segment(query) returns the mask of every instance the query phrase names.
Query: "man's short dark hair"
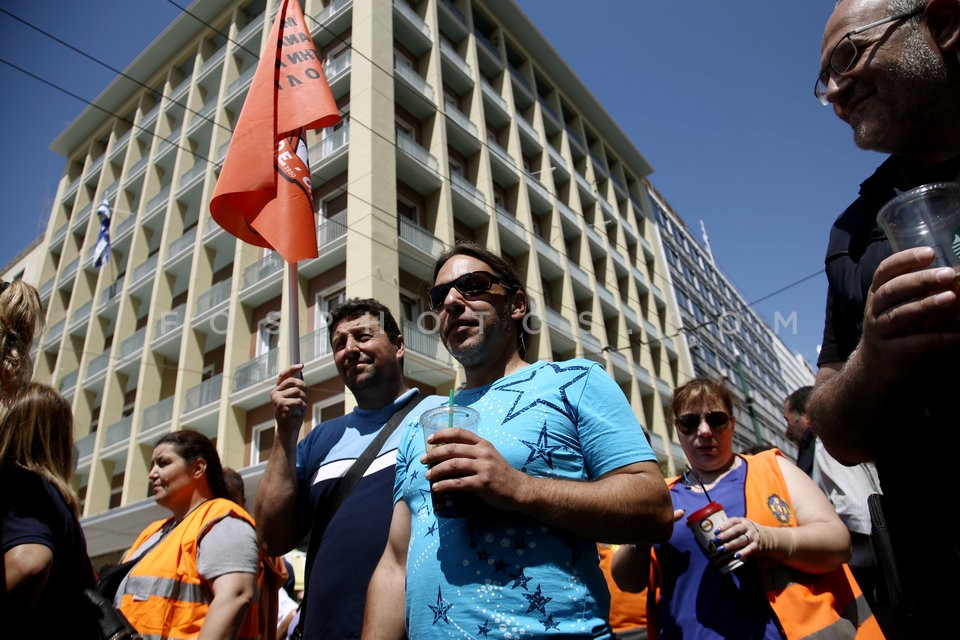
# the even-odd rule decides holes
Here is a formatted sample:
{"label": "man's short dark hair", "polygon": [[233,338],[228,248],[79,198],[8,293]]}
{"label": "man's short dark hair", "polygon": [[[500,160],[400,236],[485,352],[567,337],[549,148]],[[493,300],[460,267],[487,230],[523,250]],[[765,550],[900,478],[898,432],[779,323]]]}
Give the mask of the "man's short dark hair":
{"label": "man's short dark hair", "polygon": [[[465,241],[456,243],[453,248],[443,252],[437,259],[433,274],[433,283],[436,284],[437,275],[445,263],[455,256],[462,255],[472,257],[487,264],[493,273],[499,277],[501,282],[505,287],[514,291],[525,291],[518,272],[512,263],[481,245],[473,242]],[[524,318],[517,322],[518,342],[518,349],[521,357],[525,357],[527,338],[529,334],[525,327]]]}
{"label": "man's short dark hair", "polygon": [[378,317],[381,325],[381,329],[385,332],[392,343],[396,344],[397,340],[401,333],[398,325],[390,310],[376,299],[369,298],[365,299],[357,298],[350,298],[335,308],[331,315],[328,336],[332,347],[334,330],[341,320],[351,319],[368,314]]}
{"label": "man's short dark hair", "polygon": [[806,408],[809,398],[813,390],[813,386],[805,386],[796,390],[787,397],[787,404],[790,410],[802,415],[807,413]]}

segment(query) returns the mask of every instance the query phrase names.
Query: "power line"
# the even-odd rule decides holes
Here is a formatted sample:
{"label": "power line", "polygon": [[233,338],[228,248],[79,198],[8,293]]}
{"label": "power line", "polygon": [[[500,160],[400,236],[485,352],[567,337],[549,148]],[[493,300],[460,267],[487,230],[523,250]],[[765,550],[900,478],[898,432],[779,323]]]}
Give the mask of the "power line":
{"label": "power line", "polygon": [[[153,137],[161,137],[156,134],[144,128],[137,125],[124,118],[86,100],[23,69],[4,60],[0,60],[1,61],[33,78],[65,93],[79,100],[91,105],[109,115],[138,128]],[[99,61],[73,46],[66,43],[45,31],[34,26],[6,11],[3,12],[31,27],[84,56],[101,64],[125,77],[132,80],[149,91],[161,97],[166,97],[163,93],[149,87],[140,83],[121,72]],[[182,7],[171,0],[167,1],[202,23],[210,29],[223,36],[238,46],[252,55],[257,56],[248,49],[230,38],[221,31],[215,28],[210,24]],[[760,301],[777,294],[819,274],[820,270],[798,282],[782,288],[752,303],[744,303],[740,305],[739,309],[744,309]],[[372,129],[364,123],[353,118],[353,122],[365,128],[375,135],[387,142],[396,149],[398,144],[378,131]],[[376,67],[388,74],[392,74],[392,70],[388,70],[361,53],[351,46],[350,48],[351,52],[368,61]],[[347,190],[347,194],[369,206],[374,209],[392,215],[396,213],[392,211],[387,211],[362,198],[359,197]],[[174,143],[176,147],[189,151],[195,158],[203,160],[215,167],[219,167],[221,163],[216,163],[195,153],[189,148]],[[554,192],[547,189],[539,180],[538,184],[546,191],[560,202],[563,200]],[[496,153],[485,140],[478,139],[480,145],[487,148],[488,152],[492,153]],[[327,27],[319,22],[311,15],[307,15],[313,22],[321,26],[325,30],[330,31]],[[436,171],[442,180],[450,181],[450,176],[439,171]],[[492,218],[496,213],[496,209],[489,205],[485,206]],[[678,332],[670,335],[676,336],[687,329],[681,325]],[[651,274],[663,278],[664,276],[654,269]],[[663,340],[659,338],[649,341],[648,345]],[[180,103],[168,98],[174,104],[187,108]],[[602,350],[619,350],[624,348],[614,349],[610,347],[606,347]],[[221,124],[217,124],[226,131],[232,131]],[[370,239],[376,241],[365,234],[359,234]],[[706,326],[712,322],[703,323],[701,326]],[[208,117],[202,116],[205,120],[210,121]],[[169,139],[161,138],[167,142],[171,142]],[[351,228],[351,232],[360,233],[355,230]],[[575,308],[567,307],[570,310],[576,310]],[[380,243],[387,247],[386,243]],[[641,340],[640,344],[644,344]]]}

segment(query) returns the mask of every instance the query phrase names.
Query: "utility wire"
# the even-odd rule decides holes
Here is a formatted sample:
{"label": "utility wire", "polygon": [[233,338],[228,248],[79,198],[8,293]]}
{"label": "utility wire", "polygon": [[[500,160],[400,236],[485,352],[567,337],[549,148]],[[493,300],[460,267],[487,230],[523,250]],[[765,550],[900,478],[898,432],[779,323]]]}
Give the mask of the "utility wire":
{"label": "utility wire", "polygon": [[[6,10],[0,9],[3,13],[67,47],[81,55],[98,63],[141,86],[159,97],[165,97],[163,93],[143,84],[111,66],[98,60],[47,32],[15,16]],[[53,84],[18,66],[1,59],[0,61],[45,84],[63,92],[102,111],[147,133],[153,137],[160,137],[151,131],[137,125],[122,117],[92,103],[63,88]],[[259,57],[248,49],[188,10],[182,7],[172,0],[168,2],[190,16],[252,55]],[[742,310],[750,307],[759,302],[786,290],[820,274],[820,270],[796,282],[786,286],[751,303],[741,302],[737,310]],[[196,153],[188,148],[172,142],[167,138],[161,139],[189,152],[197,158],[206,162],[218,168],[221,163],[216,163]],[[372,129],[365,124],[355,119],[351,119],[354,123],[364,127],[396,148],[396,143],[379,132]],[[688,328],[683,326],[678,327],[678,332],[663,337],[674,337],[683,332],[698,329],[717,321],[716,318],[695,327]],[[361,53],[351,46],[351,52],[367,60],[376,67],[388,74],[392,73]],[[375,209],[391,215],[395,212],[389,212],[347,191],[349,195]],[[209,118],[198,113],[178,102],[168,98],[173,103],[186,109],[210,122]],[[629,346],[619,348],[605,347],[600,351],[617,351],[630,348]],[[325,30],[330,30],[311,15],[306,14],[314,23],[319,25]],[[477,139],[481,145],[487,148],[489,153],[496,153],[485,141]],[[663,338],[657,338],[645,343],[641,341],[633,343],[642,345],[660,342]],[[559,201],[559,196],[554,192],[550,192],[538,179],[537,183]],[[449,181],[450,177],[438,171],[442,179]],[[218,123],[214,123],[230,133],[230,129]],[[652,275],[664,277],[655,270]],[[717,314],[718,319],[724,314]],[[492,210],[491,214],[495,215],[496,211]],[[487,209],[494,209],[488,205]]]}

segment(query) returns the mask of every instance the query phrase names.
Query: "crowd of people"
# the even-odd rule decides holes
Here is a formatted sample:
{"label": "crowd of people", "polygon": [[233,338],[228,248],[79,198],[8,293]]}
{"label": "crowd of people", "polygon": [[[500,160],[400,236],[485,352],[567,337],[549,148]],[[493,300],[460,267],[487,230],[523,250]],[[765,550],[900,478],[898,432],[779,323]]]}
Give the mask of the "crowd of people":
{"label": "crowd of people", "polygon": [[[618,385],[599,364],[585,359],[528,362],[528,295],[515,265],[481,245],[461,242],[437,258],[428,297],[443,344],[464,371],[464,384],[449,397],[422,394],[404,376],[405,340],[390,309],[375,299],[350,299],[334,311],[328,332],[337,374],[357,402],[351,413],[324,422],[300,437],[311,394],[298,362],[281,372],[271,394],[277,434],[250,514],[241,474],[222,466],[215,444],[200,432],[182,428],[160,436],[152,452],[148,479],[155,502],[169,514],[145,527],[114,566],[95,571],[87,554],[77,497],[70,484],[76,455],[71,404],[47,383],[32,381],[31,346],[43,327],[43,309],[36,289],[22,281],[0,282],[0,524],[4,576],[0,613],[10,637],[101,637],[87,591],[103,594],[144,638],[393,639],[520,637],[620,638],[921,638],[941,634],[960,559],[958,540],[947,527],[925,525],[944,512],[936,491],[950,475],[949,464],[927,464],[923,485],[906,458],[917,453],[899,429],[949,425],[960,302],[953,268],[929,268],[935,254],[927,247],[894,253],[874,219],[879,208],[899,192],[930,182],[960,179],[960,0],[839,0],[824,29],[816,97],[852,127],[857,146],[890,154],[831,229],[826,257],[827,315],[816,383],[784,397],[785,435],[799,448],[795,463],[772,446],[733,451],[738,400],[722,381],[696,377],[673,390],[671,423],[689,467],[680,476],[664,479],[646,435]],[[424,440],[420,415],[450,403],[473,409],[480,418],[474,428],[443,428]],[[302,576],[282,557],[309,540]],[[467,505],[457,517],[436,512],[434,496]]]}

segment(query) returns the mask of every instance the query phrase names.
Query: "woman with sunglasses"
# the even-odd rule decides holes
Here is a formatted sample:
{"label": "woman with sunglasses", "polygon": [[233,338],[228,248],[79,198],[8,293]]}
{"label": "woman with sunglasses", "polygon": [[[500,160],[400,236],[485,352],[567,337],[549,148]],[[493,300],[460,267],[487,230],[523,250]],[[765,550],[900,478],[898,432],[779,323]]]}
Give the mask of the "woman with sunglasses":
{"label": "woman with sunglasses", "polygon": [[[808,476],[775,449],[747,456],[733,454],[735,397],[723,383],[703,378],[692,380],[675,390],[671,406],[680,443],[691,469],[679,477],[668,480],[675,510],[674,532],[669,542],[652,547],[622,546],[613,559],[612,573],[620,588],[634,592],[649,586],[648,627],[649,637],[697,639],[746,638],[780,639],[813,636],[824,638],[883,638],[879,628],[845,563],[850,557],[850,535],[828,500]],[[724,574],[699,546],[684,518],[712,502],[721,503],[729,519],[716,527],[713,541],[723,562],[734,558],[744,561],[741,567]]]}

